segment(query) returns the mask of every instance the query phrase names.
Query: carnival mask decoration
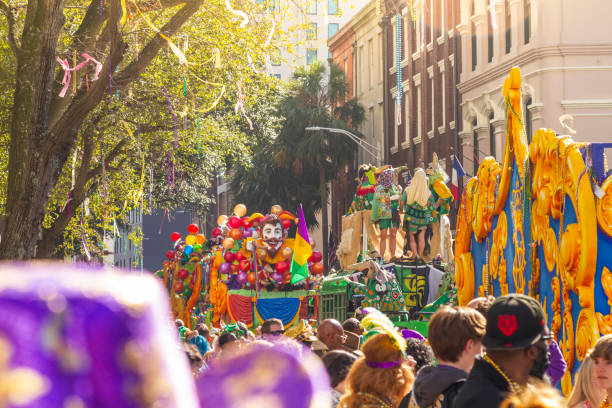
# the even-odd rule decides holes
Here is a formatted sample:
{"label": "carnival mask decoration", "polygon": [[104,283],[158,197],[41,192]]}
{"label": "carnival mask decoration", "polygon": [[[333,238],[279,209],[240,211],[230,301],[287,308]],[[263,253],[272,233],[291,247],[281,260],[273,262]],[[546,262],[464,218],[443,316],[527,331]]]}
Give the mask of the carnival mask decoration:
{"label": "carnival mask decoration", "polygon": [[262,239],[270,256],[274,256],[281,246],[284,240],[284,229],[280,220],[274,215],[270,215],[263,223],[261,229]]}

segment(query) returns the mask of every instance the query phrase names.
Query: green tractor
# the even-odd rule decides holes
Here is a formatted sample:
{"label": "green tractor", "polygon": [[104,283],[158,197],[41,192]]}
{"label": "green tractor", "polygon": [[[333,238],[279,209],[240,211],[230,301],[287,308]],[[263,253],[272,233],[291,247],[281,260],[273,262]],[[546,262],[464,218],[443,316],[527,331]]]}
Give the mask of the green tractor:
{"label": "green tractor", "polygon": [[[432,265],[417,264],[413,262],[400,262],[384,268],[373,260],[367,260],[350,266],[346,269],[332,274],[323,279],[318,290],[318,321],[333,318],[341,322],[357,313],[360,308],[373,307],[387,314],[398,328],[415,330],[427,337],[428,318],[440,307],[447,304],[456,304],[456,294],[451,273],[447,271],[440,280],[434,280],[433,284],[439,282],[439,286],[430,290],[431,281],[430,277]],[[438,274],[445,265],[434,264],[434,269]],[[429,303],[430,299],[436,299]]]}

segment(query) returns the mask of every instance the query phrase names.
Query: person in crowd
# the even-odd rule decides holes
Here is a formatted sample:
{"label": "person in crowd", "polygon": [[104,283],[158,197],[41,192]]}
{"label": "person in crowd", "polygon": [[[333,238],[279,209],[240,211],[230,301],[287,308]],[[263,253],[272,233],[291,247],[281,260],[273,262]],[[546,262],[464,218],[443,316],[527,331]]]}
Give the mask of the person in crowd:
{"label": "person in crowd", "polygon": [[232,354],[238,350],[240,345],[238,339],[234,333],[224,332],[219,336],[218,341],[218,356],[221,357],[224,355]]}
{"label": "person in crowd", "polygon": [[597,381],[594,371],[594,363],[589,353],[583,360],[574,378],[575,383],[567,402],[567,407],[572,408],[598,408],[605,397],[605,391],[601,389]]}
{"label": "person in crowd", "polygon": [[510,294],[496,299],[489,309],[486,326],[486,332],[482,342],[487,351],[481,358],[476,360],[467,380],[460,390],[454,402],[454,408],[465,408],[479,406],[495,408],[500,406],[503,400],[510,395],[519,395],[527,385],[531,377],[538,379],[544,378],[550,356],[548,350],[552,337],[547,326],[543,309],[535,299],[521,294]]}
{"label": "person in crowd", "polygon": [[486,297],[479,297],[475,298],[468,302],[467,307],[475,309],[478,311],[486,318],[490,307],[495,299],[493,296],[488,296]]}
{"label": "person in crowd", "polygon": [[201,355],[204,356],[210,349],[210,345],[208,341],[204,335],[206,331],[200,326],[199,328],[193,331],[194,334],[189,341],[189,343],[196,345]]}
{"label": "person in crowd", "polygon": [[190,365],[191,371],[194,377],[194,378],[198,378],[204,365],[204,361],[202,355],[196,346],[192,344],[184,344],[183,346]]}
{"label": "person in crowd", "polygon": [[416,338],[407,338],[406,341],[406,347],[405,351],[406,355],[411,356],[416,362],[414,369],[416,375],[422,367],[427,366],[432,364],[434,360],[434,355],[431,347],[427,344],[425,340],[421,340]]}
{"label": "person in crowd", "polygon": [[[560,349],[555,339],[554,332],[552,335],[552,340],[549,347],[550,359],[550,363],[546,373],[550,382],[554,386],[556,386],[563,376],[567,368],[567,365]],[[487,318],[489,308],[495,299],[492,295],[485,297],[479,297],[472,300],[466,305],[477,310]]]}
{"label": "person in crowd", "polygon": [[289,338],[293,339],[308,349],[311,349],[313,341],[319,341],[314,334],[312,327],[307,320],[302,319],[295,324],[285,332],[285,336]]}
{"label": "person in crowd", "polygon": [[351,318],[346,319],[342,325],[344,332],[350,332],[355,334],[358,336],[362,336],[364,331],[358,319],[353,317]]}
{"label": "person in crowd", "polygon": [[272,318],[265,321],[264,322],[261,327],[261,335],[264,340],[270,341],[274,341],[280,336],[284,334],[285,332],[283,324],[281,320],[276,318]]}
{"label": "person in crowd", "polygon": [[323,356],[322,360],[329,375],[332,389],[332,398],[333,408],[337,407],[341,397],[346,391],[346,386],[345,381],[350,369],[357,359],[356,355],[340,350],[335,350],[329,352]]}
{"label": "person in crowd", "polygon": [[529,386],[520,395],[511,395],[502,402],[501,408],[564,408],[565,406],[564,400],[559,391],[544,382],[538,382]]}
{"label": "person in crowd", "polygon": [[188,329],[184,324],[184,322],[180,319],[176,319],[175,322],[175,324],[179,333],[179,335],[181,342],[185,342],[185,332],[189,330]]}
{"label": "person in crowd", "polygon": [[379,333],[368,338],[362,348],[364,355],[355,362],[349,372],[346,382],[347,392],[340,401],[338,408],[396,408],[403,397],[410,391],[414,378],[413,370],[414,360],[405,358],[403,351],[405,344],[403,339],[399,335],[395,336],[390,333]]}
{"label": "person in crowd", "polygon": [[439,309],[431,318],[428,330],[430,345],[438,362],[436,366],[428,365],[419,370],[416,377],[412,393],[404,398],[400,407],[418,407],[422,408],[433,406],[444,408],[452,407],[454,399],[465,382],[477,356],[482,350],[482,340],[485,334],[486,326],[486,319],[474,309],[465,307],[450,307],[446,306]]}
{"label": "person in crowd", "polygon": [[602,402],[599,406],[601,408],[608,408],[612,407],[612,343],[612,334],[608,334],[599,338],[596,343],[590,354],[595,367],[595,375],[600,388],[605,391],[605,396]]}
{"label": "person in crowd", "polygon": [[344,349],[344,344],[346,340],[346,335],[344,334],[344,330],[341,324],[337,320],[333,319],[326,319],[319,324],[317,335],[318,339],[323,343],[325,347],[324,351],[339,350]]}

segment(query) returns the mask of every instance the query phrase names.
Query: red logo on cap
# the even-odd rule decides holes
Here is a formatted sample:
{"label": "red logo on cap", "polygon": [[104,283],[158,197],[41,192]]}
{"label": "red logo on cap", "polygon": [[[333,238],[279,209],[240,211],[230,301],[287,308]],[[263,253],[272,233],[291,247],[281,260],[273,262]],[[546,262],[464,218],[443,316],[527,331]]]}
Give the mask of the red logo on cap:
{"label": "red logo on cap", "polygon": [[498,327],[501,332],[506,336],[510,336],[517,330],[518,326],[516,316],[512,315],[499,315],[498,318]]}

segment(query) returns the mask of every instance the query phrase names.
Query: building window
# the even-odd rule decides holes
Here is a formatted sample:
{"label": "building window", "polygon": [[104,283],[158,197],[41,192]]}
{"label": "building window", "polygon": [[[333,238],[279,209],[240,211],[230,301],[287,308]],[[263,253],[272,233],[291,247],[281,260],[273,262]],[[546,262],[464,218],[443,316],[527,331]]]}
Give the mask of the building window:
{"label": "building window", "polygon": [[411,104],[409,103],[410,99],[410,95],[406,92],[405,105],[405,143],[409,143],[410,141],[410,128],[411,124],[410,117],[410,106]]}
{"label": "building window", "polygon": [[434,0],[430,0],[429,5],[429,21],[430,27],[429,34],[428,43],[432,42],[434,38]]}
{"label": "building window", "polygon": [[[477,43],[476,28],[472,17],[471,20],[471,24],[470,22],[471,30],[471,47],[472,67],[472,71],[476,70],[477,62]],[[471,11],[470,15],[474,18],[474,3],[472,0],[471,5]]]}
{"label": "building window", "polygon": [[328,0],[328,15],[337,15],[339,10],[338,5],[338,0]]}
{"label": "building window", "polygon": [[368,50],[367,48],[368,56],[368,89],[371,89],[373,86],[373,71],[375,64],[374,65],[373,48],[373,41],[371,38],[368,42]]}
{"label": "building window", "polygon": [[530,40],[531,26],[531,9],[530,0],[525,0],[523,1],[524,13],[524,44],[528,44]]}
{"label": "building window", "polygon": [[505,48],[506,54],[510,53],[511,47],[511,14],[509,0],[505,0]]}
{"label": "building window", "polygon": [[422,111],[421,92],[421,88],[420,83],[417,87],[417,138],[422,141]]}
{"label": "building window", "polygon": [[307,10],[307,14],[312,15],[316,15],[317,13],[317,0],[310,0]]}
{"label": "building window", "polygon": [[478,135],[476,129],[477,124],[477,120],[475,118],[472,124],[473,126],[473,139],[474,161],[474,174],[477,174],[479,165],[479,151],[480,153],[479,146]]}
{"label": "building window", "polygon": [[280,12],[280,0],[257,0],[257,3],[262,6],[267,8],[269,12]]}
{"label": "building window", "polygon": [[490,152],[491,156],[496,157],[496,148],[495,129],[493,123],[494,113],[492,112],[489,117],[489,128],[490,148]]}
{"label": "building window", "polygon": [[328,26],[328,38],[330,38],[334,35],[339,31],[339,24],[337,23],[329,23]]}
{"label": "building window", "polygon": [[532,130],[531,117],[531,113],[529,108],[532,103],[532,98],[528,97],[525,102],[525,114],[524,119],[525,125],[525,129],[527,136],[528,143],[530,144],[532,139]]}
{"label": "building window", "polygon": [[316,40],[317,38],[317,23],[310,23],[309,26],[306,31],[306,39],[309,40]]}
{"label": "building window", "polygon": [[444,5],[445,1],[444,0],[440,0],[437,5],[436,23],[436,27],[443,36],[444,34]]}
{"label": "building window", "polygon": [[317,53],[317,49],[307,49],[306,54],[306,62],[308,66],[316,61],[317,61],[318,56]]}
{"label": "building window", "polygon": [[487,11],[487,20],[488,26],[487,24],[488,36],[487,40],[488,50],[488,63],[492,62],[493,58],[494,49],[493,38],[493,26],[491,14],[495,11],[490,9],[488,13]]}
{"label": "building window", "polygon": [[440,75],[441,75],[441,86],[442,113],[442,126],[446,127],[446,93],[445,89],[446,85],[445,76],[445,70],[443,70]]}
{"label": "building window", "polygon": [[431,131],[435,133],[435,85],[434,76],[433,74],[430,80],[430,87],[431,119]]}

